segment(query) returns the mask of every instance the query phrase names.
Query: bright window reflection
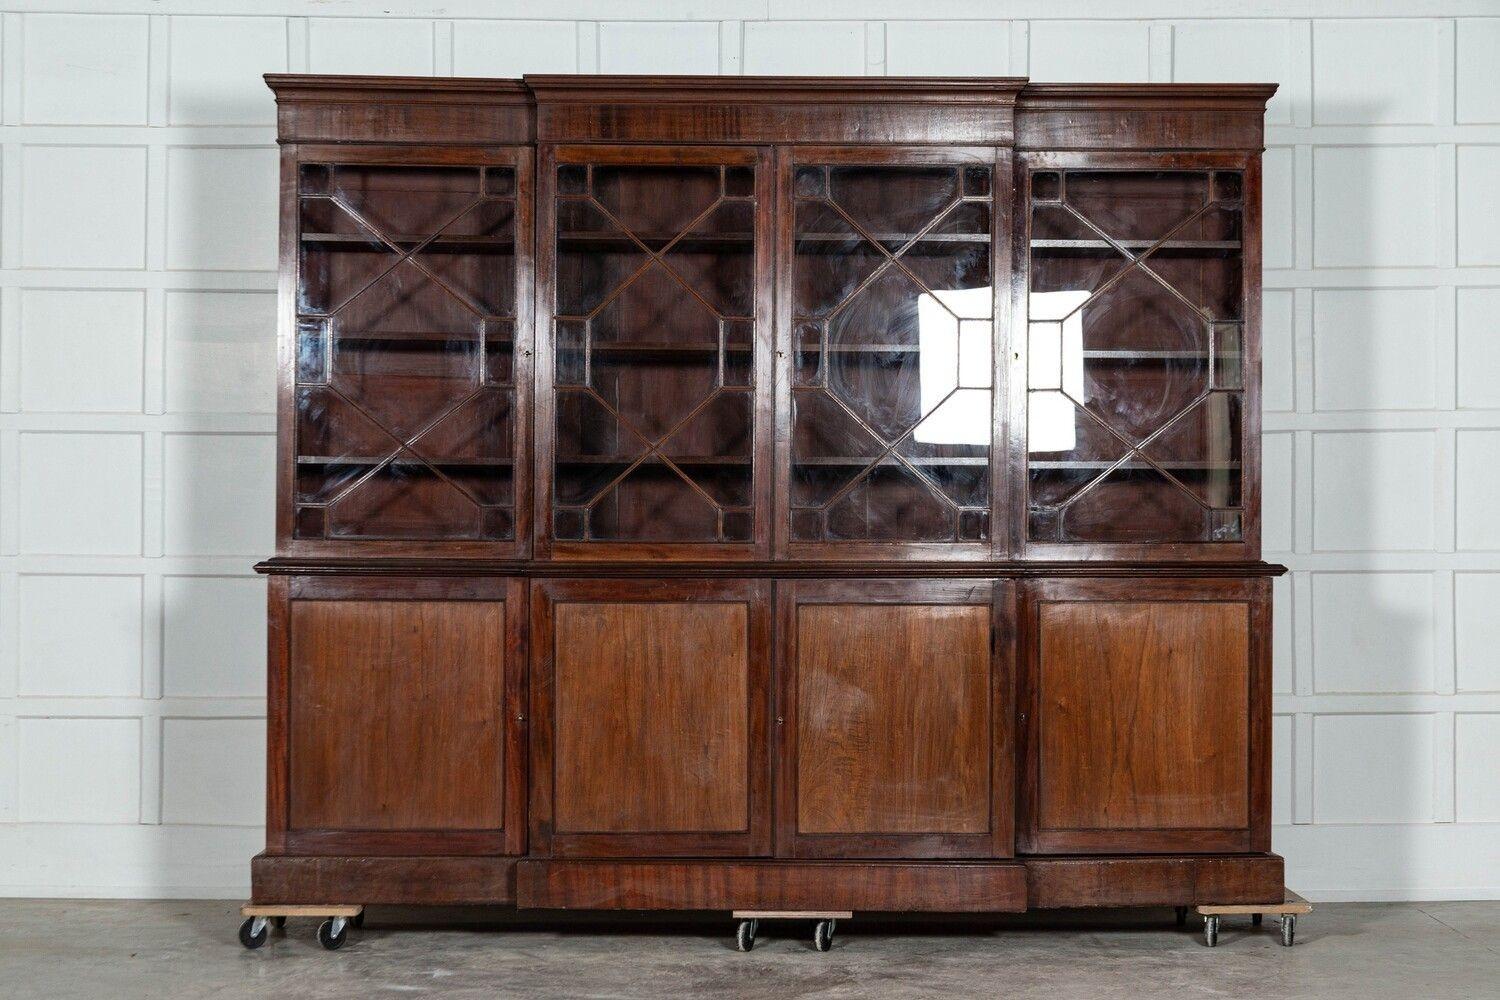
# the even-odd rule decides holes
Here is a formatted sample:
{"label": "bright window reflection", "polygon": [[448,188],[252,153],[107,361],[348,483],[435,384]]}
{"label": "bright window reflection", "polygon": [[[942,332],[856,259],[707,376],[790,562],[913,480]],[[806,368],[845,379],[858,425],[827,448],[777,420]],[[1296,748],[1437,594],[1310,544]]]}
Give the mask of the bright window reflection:
{"label": "bright window reflection", "polygon": [[986,286],[968,289],[935,291],[918,296],[921,412],[929,414],[912,434],[918,443],[957,445],[990,445],[992,438],[992,310],[993,288]]}
{"label": "bright window reflection", "polygon": [[1032,292],[1029,298],[1028,381],[1028,448],[1030,452],[1072,451],[1077,443],[1075,402],[1082,404],[1085,400],[1083,373],[1082,306],[1091,292],[1066,291]]}

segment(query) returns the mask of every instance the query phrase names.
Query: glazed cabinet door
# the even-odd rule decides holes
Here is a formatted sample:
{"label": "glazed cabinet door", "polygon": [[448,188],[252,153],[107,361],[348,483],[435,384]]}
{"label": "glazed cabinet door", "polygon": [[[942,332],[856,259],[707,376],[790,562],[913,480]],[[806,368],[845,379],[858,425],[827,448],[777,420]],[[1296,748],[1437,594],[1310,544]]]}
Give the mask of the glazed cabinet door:
{"label": "glazed cabinet door", "polygon": [[1025,770],[1022,785],[1021,849],[1034,854],[1269,851],[1269,580],[1072,579],[1026,583],[1022,610],[1024,662],[1021,701]]}
{"label": "glazed cabinet door", "polygon": [[520,581],[476,580],[273,577],[269,824],[273,849],[289,854],[515,854],[525,850],[524,651],[525,590]]}
{"label": "glazed cabinet door", "polygon": [[789,582],[778,586],[779,685],[778,853],[790,856],[894,858],[1011,856],[1013,852],[1012,664],[1014,584],[1004,581],[858,581]]}
{"label": "glazed cabinet door", "polygon": [[768,718],[770,641],[770,585],[757,581],[549,580],[532,584],[533,668],[532,853],[560,856],[750,856],[770,853]]}
{"label": "glazed cabinet door", "polygon": [[531,165],[529,149],[289,147],[283,153],[282,273],[294,283],[282,296],[282,466],[279,547],[283,552],[526,555],[530,531],[529,484],[530,329]]}
{"label": "glazed cabinet door", "polygon": [[541,554],[567,558],[748,558],[769,552],[770,420],[770,226],[772,176],[766,151],[749,148],[564,146],[542,148],[539,394],[539,545]]}
{"label": "glazed cabinet door", "polygon": [[1091,154],[1026,154],[1020,170],[1025,218],[1024,337],[1018,337],[1018,373],[1024,380],[1013,419],[1026,425],[1024,448],[1015,458],[1026,553],[1040,558],[1259,558],[1259,160],[1236,155],[1118,156]]}
{"label": "glazed cabinet door", "polygon": [[987,558],[1004,538],[992,519],[1002,430],[996,414],[997,275],[1007,274],[1009,239],[996,239],[1008,226],[1010,155],[994,149],[900,149],[802,148],[781,151],[778,391],[778,521],[784,533],[783,554],[815,558]]}

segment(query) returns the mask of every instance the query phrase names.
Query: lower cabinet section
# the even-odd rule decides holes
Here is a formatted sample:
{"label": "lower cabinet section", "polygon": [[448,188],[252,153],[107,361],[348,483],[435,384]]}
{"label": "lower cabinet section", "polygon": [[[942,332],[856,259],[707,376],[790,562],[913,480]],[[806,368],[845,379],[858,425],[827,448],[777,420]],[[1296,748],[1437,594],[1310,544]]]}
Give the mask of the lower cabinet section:
{"label": "lower cabinet section", "polygon": [[847,579],[537,579],[329,576],[272,578],[267,851],[252,866],[258,903],[500,903],[553,908],[1002,911],[1033,907],[1261,902],[1280,898],[1282,862],[1269,852],[1269,581],[1263,578]]}
{"label": "lower cabinet section", "polygon": [[519,582],[472,580],[280,579],[272,593],[272,696],[268,817],[271,843],[280,839],[290,853],[369,854],[498,854],[524,851],[524,712],[525,661],[521,627],[525,598]]}
{"label": "lower cabinet section", "polygon": [[1269,850],[1269,580],[1101,580],[1077,579],[1032,582],[1025,587],[1022,714],[1025,724],[1021,849],[1030,853],[1128,853]]}
{"label": "lower cabinet section", "polygon": [[1013,595],[1012,584],[975,581],[837,581],[781,584],[778,621],[780,639],[778,853],[799,857],[879,857],[894,858],[1007,856],[1013,853],[1010,641]]}
{"label": "lower cabinet section", "polygon": [[751,856],[771,854],[769,723],[770,661],[770,586],[763,581],[609,581],[551,580],[532,585],[534,661],[531,824],[533,853],[580,856]]}

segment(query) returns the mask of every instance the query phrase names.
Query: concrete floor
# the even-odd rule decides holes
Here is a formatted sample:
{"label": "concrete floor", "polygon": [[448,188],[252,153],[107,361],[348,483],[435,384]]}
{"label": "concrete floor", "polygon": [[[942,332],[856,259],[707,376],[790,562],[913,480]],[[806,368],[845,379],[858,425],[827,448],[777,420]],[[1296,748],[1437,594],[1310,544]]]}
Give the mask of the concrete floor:
{"label": "concrete floor", "polygon": [[0,998],[116,1000],[141,998],[524,997],[592,997],[905,998],[957,997],[1134,1000],[1157,996],[1396,1000],[1500,997],[1500,903],[1324,904],[1299,922],[1296,946],[1281,948],[1273,919],[1254,932],[1247,918],[1227,918],[1217,949],[1204,948],[1197,918],[1177,931],[1170,910],[1080,911],[974,920],[857,920],[841,924],[831,953],[813,952],[806,923],[766,924],[752,954],[734,951],[729,919],[695,915],[648,923],[638,915],[581,918],[566,914],[546,923],[485,912],[376,908],[340,951],[326,953],[314,941],[315,920],[294,920],[257,952],[246,951],[236,941],[237,905],[225,902],[0,900]]}

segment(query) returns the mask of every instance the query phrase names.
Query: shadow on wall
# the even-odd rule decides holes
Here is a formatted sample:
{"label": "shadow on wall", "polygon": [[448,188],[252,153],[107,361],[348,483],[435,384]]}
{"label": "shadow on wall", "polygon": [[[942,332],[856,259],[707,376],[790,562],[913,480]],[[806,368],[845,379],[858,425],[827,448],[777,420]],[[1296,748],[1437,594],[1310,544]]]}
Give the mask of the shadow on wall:
{"label": "shadow on wall", "polygon": [[[169,702],[160,729],[159,803],[164,835],[154,840],[159,853],[139,883],[167,893],[249,888],[249,860],[264,844],[266,645],[266,583],[250,567],[274,551],[277,203],[279,160],[274,147],[194,147],[168,150],[168,269],[192,271],[194,279],[167,293],[164,314],[165,409],[179,426],[163,436],[163,553],[169,561],[161,592],[161,693]],[[274,102],[268,89],[254,96],[210,91],[200,95],[174,93],[174,100],[203,120],[274,123]]]}

